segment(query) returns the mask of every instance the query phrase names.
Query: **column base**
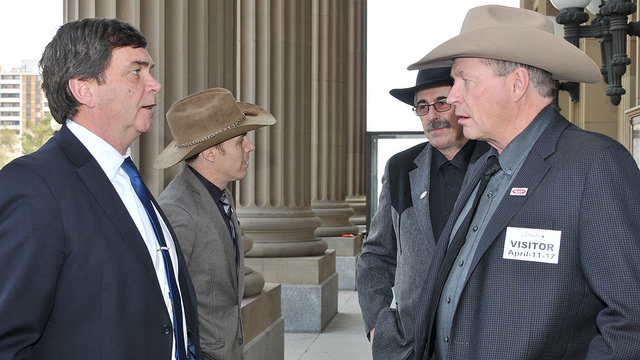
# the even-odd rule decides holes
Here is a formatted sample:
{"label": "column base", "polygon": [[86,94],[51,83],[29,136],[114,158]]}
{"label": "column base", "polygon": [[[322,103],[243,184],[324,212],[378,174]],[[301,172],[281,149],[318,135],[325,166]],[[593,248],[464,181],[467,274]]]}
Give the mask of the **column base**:
{"label": "column base", "polygon": [[259,272],[255,271],[249,267],[245,266],[244,281],[244,289],[243,298],[247,298],[252,297],[261,293],[265,283],[265,279]]}
{"label": "column base", "polygon": [[334,273],[322,283],[318,285],[296,285],[282,284],[282,315],[285,319],[285,332],[314,332],[319,333],[328,325],[331,320],[337,313],[338,287],[338,274]]}
{"label": "column base", "polygon": [[243,299],[242,304],[242,313],[245,344],[244,348],[245,360],[278,359],[284,359],[284,319],[281,315],[281,284],[267,283],[264,287],[261,293],[253,297]]}
{"label": "column base", "polygon": [[327,244],[329,249],[334,249],[337,256],[354,256],[360,254],[362,246],[363,241],[363,237],[360,231],[357,235],[349,235],[329,237],[321,237]]}
{"label": "column base", "polygon": [[356,266],[359,255],[354,256],[336,256],[336,271],[339,277],[338,288],[340,290],[346,290],[357,291],[357,279]]}
{"label": "column base", "polygon": [[336,250],[330,249],[325,251],[323,255],[315,256],[291,257],[277,257],[255,258],[245,257],[245,266],[248,266],[262,274],[267,282],[286,284],[320,284],[336,271]]}
{"label": "column base", "polygon": [[280,318],[245,346],[244,351],[244,360],[262,360],[266,359],[275,360],[284,360],[284,334],[285,322],[283,318]]}
{"label": "column base", "polygon": [[327,243],[329,248],[336,250],[336,270],[339,275],[339,290],[356,290],[356,261],[361,251],[363,238],[362,233],[356,234],[358,235],[334,237],[322,237]]}
{"label": "column base", "polygon": [[267,282],[281,283],[281,291],[282,315],[285,319],[285,332],[321,332],[337,312],[338,275],[336,271],[336,250],[330,249],[320,256],[291,257],[271,258],[245,258],[245,265],[249,266],[262,274]]}

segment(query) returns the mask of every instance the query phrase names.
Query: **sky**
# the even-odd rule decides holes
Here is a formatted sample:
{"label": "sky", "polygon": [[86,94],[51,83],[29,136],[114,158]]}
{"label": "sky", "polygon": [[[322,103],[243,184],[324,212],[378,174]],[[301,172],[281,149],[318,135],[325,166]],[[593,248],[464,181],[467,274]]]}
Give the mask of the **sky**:
{"label": "sky", "polygon": [[19,66],[23,59],[27,60],[32,59],[39,60],[46,44],[51,40],[58,28],[63,22],[63,0],[0,0],[0,65],[4,69],[9,69],[13,66]]}
{"label": "sky", "polygon": [[446,1],[424,0],[367,0],[368,9],[367,82],[367,131],[373,132],[396,131],[423,131],[419,119],[411,110],[411,107],[392,97],[388,91],[394,88],[407,88],[415,85],[417,71],[408,71],[407,67],[421,58],[441,43],[459,34],[466,12],[473,7],[489,4],[495,4],[519,7],[520,0],[458,0]]}
{"label": "sky", "polygon": [[[490,3],[518,7],[520,0],[461,0],[445,1],[423,0],[368,0],[367,87],[367,131],[422,131],[419,120],[411,111],[410,107],[389,95],[388,91],[393,88],[402,88],[414,86],[417,71],[407,71],[407,66],[423,57],[427,53],[441,43],[458,34],[467,10],[473,7]],[[43,50],[63,21],[63,0],[0,0],[0,66],[6,70],[19,65],[23,59],[39,60]]]}

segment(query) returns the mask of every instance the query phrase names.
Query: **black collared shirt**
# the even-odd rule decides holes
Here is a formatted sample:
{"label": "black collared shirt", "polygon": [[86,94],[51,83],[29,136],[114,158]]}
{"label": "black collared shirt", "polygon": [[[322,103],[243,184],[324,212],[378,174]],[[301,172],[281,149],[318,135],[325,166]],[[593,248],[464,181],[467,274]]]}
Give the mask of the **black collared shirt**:
{"label": "black collared shirt", "polygon": [[230,220],[228,217],[220,200],[224,191],[220,189],[215,185],[204,177],[197,171],[191,167],[187,165],[188,167],[199,180],[200,180],[211,196],[216,204],[221,215],[227,225],[230,234],[232,233]]}
{"label": "black collared shirt", "polygon": [[450,215],[458,195],[468,166],[477,141],[469,140],[451,160],[447,160],[441,152],[434,148],[431,164],[430,181],[430,207],[431,223],[435,239],[437,242]]}

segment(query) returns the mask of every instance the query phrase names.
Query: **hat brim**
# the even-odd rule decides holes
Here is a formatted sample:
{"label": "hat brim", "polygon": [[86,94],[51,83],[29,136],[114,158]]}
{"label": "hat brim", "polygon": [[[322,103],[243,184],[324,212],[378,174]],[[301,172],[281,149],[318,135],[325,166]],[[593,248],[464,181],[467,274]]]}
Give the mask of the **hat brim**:
{"label": "hat brim", "polygon": [[450,75],[451,67],[454,61],[448,60],[443,62],[431,63],[426,66],[419,71],[416,78],[416,83],[413,87],[393,89],[388,92],[397,99],[411,106],[414,106],[416,91],[426,88],[449,85],[453,85],[453,79]]}
{"label": "hat brim", "polygon": [[442,80],[430,83],[426,83],[414,86],[409,88],[395,89],[390,90],[389,92],[392,96],[401,101],[411,106],[415,106],[415,93],[420,90],[424,88],[429,88],[446,85],[451,86],[453,83],[453,79],[448,80]]}
{"label": "hat brim", "polygon": [[190,146],[178,146],[174,140],[160,153],[154,162],[154,167],[158,169],[166,169],[210,147],[242,134],[249,132],[258,128],[275,124],[276,120],[268,111],[257,105],[246,102],[238,102],[239,109],[245,114],[245,119],[237,126],[219,133],[204,141]]}
{"label": "hat brim", "polygon": [[595,83],[599,81],[601,76],[598,66],[583,52],[567,41],[551,33],[536,29],[519,26],[498,26],[478,29],[461,34],[439,45],[420,60],[408,67],[409,70],[417,70],[425,68],[435,62],[460,58],[487,58],[517,62],[536,67],[551,73],[554,79],[579,82]]}

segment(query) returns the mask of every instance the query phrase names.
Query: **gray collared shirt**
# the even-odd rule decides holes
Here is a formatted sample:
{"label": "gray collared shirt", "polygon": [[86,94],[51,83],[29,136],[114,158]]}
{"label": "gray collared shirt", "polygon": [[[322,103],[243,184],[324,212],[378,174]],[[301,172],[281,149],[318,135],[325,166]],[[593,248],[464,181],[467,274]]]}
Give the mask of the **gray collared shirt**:
{"label": "gray collared shirt", "polygon": [[[436,333],[435,341],[436,359],[447,359],[448,345],[451,340],[450,333],[458,302],[464,287],[477,246],[486,227],[502,198],[507,193],[512,182],[535,143],[548,124],[550,117],[544,115],[551,110],[551,104],[541,111],[528,127],[512,140],[498,157],[502,168],[491,179],[478,205],[477,211],[469,227],[465,243],[461,249],[454,263],[445,283],[437,310],[435,327]],[[475,196],[476,188],[457,219],[449,240],[451,241],[465,216],[470,210],[471,204]],[[492,148],[489,153],[498,155],[496,150]]]}

